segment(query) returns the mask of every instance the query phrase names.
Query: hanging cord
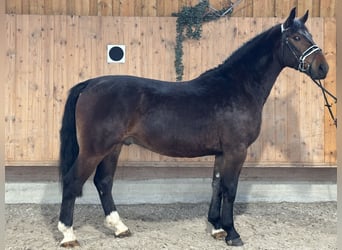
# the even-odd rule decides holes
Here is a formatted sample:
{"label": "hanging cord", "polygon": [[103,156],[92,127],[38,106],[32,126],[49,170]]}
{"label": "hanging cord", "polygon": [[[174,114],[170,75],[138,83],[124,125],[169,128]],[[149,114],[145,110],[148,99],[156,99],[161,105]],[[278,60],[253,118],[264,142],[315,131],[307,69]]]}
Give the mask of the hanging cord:
{"label": "hanging cord", "polygon": [[334,123],[335,127],[337,127],[337,117],[336,119],[331,109],[332,107],[332,106],[328,101],[327,95],[329,95],[334,101],[336,105],[337,101],[337,98],[326,89],[322,84],[320,80],[318,80],[312,79],[315,84],[321,89],[324,98],[325,104],[325,105],[328,109],[330,116]]}
{"label": "hanging cord", "polygon": [[[242,0],[238,0],[234,3],[230,1],[230,6],[225,10],[220,10],[220,11],[216,9],[209,4],[209,6],[208,6],[210,10],[209,13],[215,16],[220,17],[224,17],[224,16],[232,14],[232,13],[234,9]],[[203,2],[203,0],[198,1],[201,2]]]}

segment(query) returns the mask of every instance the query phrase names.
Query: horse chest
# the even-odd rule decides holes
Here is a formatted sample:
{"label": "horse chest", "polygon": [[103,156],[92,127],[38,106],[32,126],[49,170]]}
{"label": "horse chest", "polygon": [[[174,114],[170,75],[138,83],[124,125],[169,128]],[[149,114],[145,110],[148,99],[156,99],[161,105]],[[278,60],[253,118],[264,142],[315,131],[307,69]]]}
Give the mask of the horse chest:
{"label": "horse chest", "polygon": [[225,144],[234,142],[235,143],[237,142],[242,143],[248,146],[256,140],[260,132],[261,122],[261,109],[258,108],[256,104],[251,108],[243,108],[227,109],[223,114],[219,115],[218,120],[218,124],[220,124],[220,133],[221,137],[220,140]]}

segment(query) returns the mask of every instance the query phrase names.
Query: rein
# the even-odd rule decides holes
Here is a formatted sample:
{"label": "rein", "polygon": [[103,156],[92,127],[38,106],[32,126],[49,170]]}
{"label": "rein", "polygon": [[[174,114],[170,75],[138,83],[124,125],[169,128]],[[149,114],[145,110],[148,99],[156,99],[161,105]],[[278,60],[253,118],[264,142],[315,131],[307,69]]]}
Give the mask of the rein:
{"label": "rein", "polygon": [[334,115],[331,108],[332,108],[332,106],[328,101],[327,95],[328,95],[333,99],[335,104],[337,103],[337,98],[325,88],[324,87],[321,82],[322,81],[318,80],[312,79],[315,84],[321,89],[324,98],[325,104],[325,105],[328,109],[331,119],[332,119],[335,126],[336,128],[337,126],[337,119]]}
{"label": "rein", "polygon": [[[315,44],[314,44],[307,49],[302,53],[300,57],[296,54],[297,49],[293,44],[289,42],[288,38],[286,36],[285,42],[288,47],[297,60],[298,62],[298,67],[297,69],[301,72],[307,72],[310,70],[311,64],[307,64],[306,68],[305,66],[305,62],[306,58],[313,54],[317,52],[320,52],[322,50]],[[328,101],[327,95],[331,97],[334,101],[335,105],[337,102],[337,98],[324,87],[320,80],[316,80],[311,78],[316,85],[321,89],[324,98],[325,104],[325,105],[328,109],[330,116],[336,128],[337,126],[337,119],[334,115],[332,111],[332,106]],[[281,26],[281,33],[284,33],[287,29],[284,28],[283,23]],[[306,37],[306,39],[310,40]]]}

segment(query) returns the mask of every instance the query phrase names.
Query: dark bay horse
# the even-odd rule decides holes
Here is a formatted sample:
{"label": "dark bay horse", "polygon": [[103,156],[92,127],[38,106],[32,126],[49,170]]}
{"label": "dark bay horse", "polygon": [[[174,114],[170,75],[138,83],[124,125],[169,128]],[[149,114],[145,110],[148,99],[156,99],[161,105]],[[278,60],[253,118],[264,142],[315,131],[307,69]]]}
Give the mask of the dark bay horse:
{"label": "dark bay horse", "polygon": [[308,15],[307,11],[301,18],[295,19],[296,10],[294,8],[285,22],[274,26],[249,41],[236,51],[221,65],[204,73],[194,80],[178,83],[173,83],[130,76],[103,76],[80,83],[71,89],[66,102],[61,131],[60,171],[63,193],[58,229],[63,233],[62,247],[73,247],[79,244],[73,231],[73,217],[75,198],[82,195],[82,185],[96,169],[94,180],[104,211],[106,225],[112,229],[117,237],[130,236],[130,231],[120,218],[115,206],[112,195],[113,178],[122,145],[128,145],[134,143],[160,154],[176,157],[192,157],[215,155],[212,186],[213,192],[207,219],[213,226],[212,236],[217,237],[224,237],[227,244],[237,246],[244,244],[234,226],[233,215],[233,206],[236,194],[239,175],[246,157],[247,149],[259,136],[263,106],[280,72],[286,67],[297,69],[315,79],[322,79],[326,77],[329,68],[321,50],[314,42],[305,25]]}

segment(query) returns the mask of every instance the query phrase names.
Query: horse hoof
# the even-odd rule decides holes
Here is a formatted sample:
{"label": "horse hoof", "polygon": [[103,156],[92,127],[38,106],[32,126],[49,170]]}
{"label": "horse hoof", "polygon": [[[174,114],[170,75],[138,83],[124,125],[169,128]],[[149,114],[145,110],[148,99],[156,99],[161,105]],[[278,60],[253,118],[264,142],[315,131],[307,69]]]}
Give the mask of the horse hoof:
{"label": "horse hoof", "polygon": [[222,229],[213,229],[211,233],[211,235],[214,239],[218,240],[222,240],[225,239],[226,235],[227,237],[227,233]]}
{"label": "horse hoof", "polygon": [[78,241],[76,240],[72,241],[66,242],[60,244],[60,246],[66,248],[70,248],[79,247],[80,245]]}
{"label": "horse hoof", "polygon": [[238,238],[233,239],[229,240],[226,240],[227,245],[232,246],[243,246],[244,244],[240,237]]}
{"label": "horse hoof", "polygon": [[130,231],[131,230],[126,230],[128,231],[125,231],[117,235],[114,235],[118,238],[122,238],[129,237],[132,235]]}

